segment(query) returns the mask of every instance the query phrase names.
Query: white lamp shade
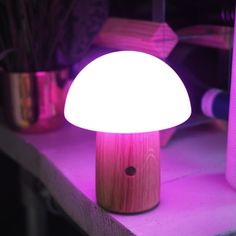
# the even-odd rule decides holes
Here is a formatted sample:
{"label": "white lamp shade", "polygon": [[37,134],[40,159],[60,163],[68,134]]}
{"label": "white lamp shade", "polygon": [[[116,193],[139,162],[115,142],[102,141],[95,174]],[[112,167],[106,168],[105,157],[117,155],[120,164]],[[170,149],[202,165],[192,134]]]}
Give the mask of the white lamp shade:
{"label": "white lamp shade", "polygon": [[82,128],[101,132],[122,133],[135,133],[155,131],[172,127],[180,124],[189,118],[191,111],[191,107],[188,94],[184,85],[179,77],[172,68],[161,60],[151,55],[142,52],[132,51],[119,51],[104,55],[96,59],[86,66],[77,76],[70,87],[65,104],[65,118],[71,123]]}

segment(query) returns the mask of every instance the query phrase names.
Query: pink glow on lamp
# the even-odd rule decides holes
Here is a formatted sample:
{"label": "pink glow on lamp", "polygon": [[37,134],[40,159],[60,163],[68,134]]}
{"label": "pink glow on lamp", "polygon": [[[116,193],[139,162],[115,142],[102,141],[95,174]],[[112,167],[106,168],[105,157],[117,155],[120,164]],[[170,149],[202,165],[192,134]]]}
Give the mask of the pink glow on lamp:
{"label": "pink glow on lamp", "polygon": [[169,128],[180,124],[189,118],[192,110],[187,92],[180,78],[166,63],[155,57],[145,53],[134,51],[120,51],[104,55],[96,59],[86,66],[77,76],[73,82],[67,96],[65,107],[65,118],[71,123],[82,128],[97,131],[96,146],[96,191],[98,204],[109,211],[125,213],[133,213],[145,211],[152,208],[158,204],[160,197],[159,130]]}

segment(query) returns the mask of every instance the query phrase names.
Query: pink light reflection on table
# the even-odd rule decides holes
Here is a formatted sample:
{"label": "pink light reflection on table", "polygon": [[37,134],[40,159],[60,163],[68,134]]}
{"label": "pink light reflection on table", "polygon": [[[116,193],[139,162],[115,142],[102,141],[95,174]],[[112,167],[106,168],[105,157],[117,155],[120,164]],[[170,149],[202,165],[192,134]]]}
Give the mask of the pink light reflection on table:
{"label": "pink light reflection on table", "polygon": [[[90,233],[93,226],[99,233],[104,224],[104,217],[112,221],[116,225],[117,220],[120,224],[120,230],[124,227],[132,232],[136,235],[147,235],[154,236],[158,234],[163,235],[184,235],[202,236],[215,235],[232,230],[236,228],[235,216],[236,208],[236,193],[226,182],[224,176],[226,141],[226,133],[208,126],[197,127],[178,131],[167,147],[161,150],[161,173],[162,177],[161,182],[161,191],[162,197],[161,202],[158,208],[152,211],[146,213],[130,216],[111,214],[99,210],[96,205],[95,194],[95,133],[81,129],[68,125],[69,126],[46,136],[42,135],[23,136],[25,139],[44,154],[41,160],[41,177],[55,198],[67,213],[71,216],[74,221],[84,225]],[[93,206],[98,210],[97,217],[93,215],[93,221],[96,221],[96,226],[90,221],[91,225],[86,222],[81,222],[81,214],[83,207]],[[80,205],[81,199],[81,194],[85,196],[85,200]],[[109,232],[109,227],[105,229]],[[86,215],[86,221],[89,219]]]}

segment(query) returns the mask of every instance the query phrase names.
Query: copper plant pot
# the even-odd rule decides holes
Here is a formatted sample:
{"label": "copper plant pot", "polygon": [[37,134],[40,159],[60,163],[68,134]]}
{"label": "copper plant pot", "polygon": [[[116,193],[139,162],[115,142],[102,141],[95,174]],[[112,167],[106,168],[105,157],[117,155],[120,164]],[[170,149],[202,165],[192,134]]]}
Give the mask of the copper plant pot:
{"label": "copper plant pot", "polygon": [[5,116],[10,126],[18,131],[28,133],[38,133],[50,131],[60,127],[65,123],[64,114],[64,105],[66,96],[69,86],[69,72],[66,68],[58,71],[46,71],[29,73],[25,72],[21,73],[8,73],[3,76],[4,103],[3,110]]}

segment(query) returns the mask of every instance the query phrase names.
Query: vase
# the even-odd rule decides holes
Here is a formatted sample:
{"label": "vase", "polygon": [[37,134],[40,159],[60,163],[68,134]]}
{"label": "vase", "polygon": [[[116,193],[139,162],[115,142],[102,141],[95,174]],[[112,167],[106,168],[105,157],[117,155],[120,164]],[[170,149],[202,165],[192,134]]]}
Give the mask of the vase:
{"label": "vase", "polygon": [[69,73],[69,69],[60,69],[62,70],[48,71],[9,73],[4,73],[3,78],[3,114],[6,119],[7,124],[12,128],[20,132],[29,133],[40,133],[54,130],[61,127],[65,124],[64,113],[64,105],[67,92],[70,84]]}

